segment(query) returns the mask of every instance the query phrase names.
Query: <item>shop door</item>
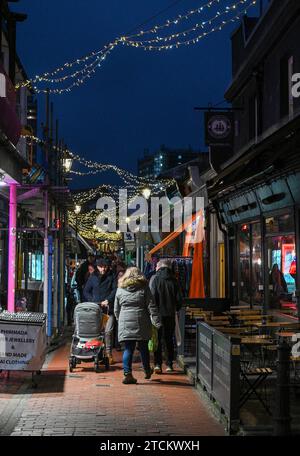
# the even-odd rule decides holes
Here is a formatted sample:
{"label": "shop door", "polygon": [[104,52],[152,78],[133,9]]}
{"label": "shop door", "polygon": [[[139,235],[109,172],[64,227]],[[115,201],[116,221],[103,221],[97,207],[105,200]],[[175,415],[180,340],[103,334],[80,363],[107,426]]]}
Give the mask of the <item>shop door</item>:
{"label": "shop door", "polygon": [[245,303],[251,305],[262,305],[263,303],[264,296],[263,292],[264,288],[262,256],[261,227],[261,222],[253,222],[255,223],[241,225],[239,229],[239,267],[238,271],[239,277],[239,301],[243,304]]}
{"label": "shop door", "polygon": [[266,248],[268,272],[268,290],[267,303],[270,308],[277,309],[281,311],[287,311],[296,314],[296,291],[297,265],[296,246],[295,223],[293,211],[288,211],[283,213],[266,218]]}

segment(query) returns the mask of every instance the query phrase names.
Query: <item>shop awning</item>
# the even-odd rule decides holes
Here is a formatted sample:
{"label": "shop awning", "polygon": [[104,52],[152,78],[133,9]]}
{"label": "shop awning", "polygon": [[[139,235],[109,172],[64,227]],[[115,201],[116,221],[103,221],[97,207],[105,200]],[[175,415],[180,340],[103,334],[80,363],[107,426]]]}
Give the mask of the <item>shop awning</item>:
{"label": "shop awning", "polygon": [[71,226],[69,226],[69,228],[73,236],[74,237],[75,237],[77,241],[79,241],[88,252],[91,252],[93,250],[92,248],[86,240],[77,232],[77,236],[76,234],[76,230]]}
{"label": "shop awning", "polygon": [[[183,256],[188,256],[190,252],[191,247],[194,246],[193,257],[193,261],[192,274],[189,293],[189,298],[204,298],[205,296],[204,278],[203,261],[203,242],[198,242],[194,244],[190,243],[190,235],[188,235],[184,247]],[[150,256],[157,252],[179,236],[182,232],[187,230],[196,219],[202,215],[202,211],[193,214],[188,221],[183,224],[181,230],[171,233],[162,241],[148,253]],[[203,229],[203,223],[201,223],[201,219],[200,217],[196,227],[196,237],[201,236],[201,232]]]}
{"label": "shop awning", "polygon": [[182,225],[181,229],[177,231],[172,232],[149,252],[149,255],[152,255],[157,252],[163,248],[179,236],[182,232],[186,230],[191,223],[197,218],[198,214],[199,213],[195,213],[184,223]]}

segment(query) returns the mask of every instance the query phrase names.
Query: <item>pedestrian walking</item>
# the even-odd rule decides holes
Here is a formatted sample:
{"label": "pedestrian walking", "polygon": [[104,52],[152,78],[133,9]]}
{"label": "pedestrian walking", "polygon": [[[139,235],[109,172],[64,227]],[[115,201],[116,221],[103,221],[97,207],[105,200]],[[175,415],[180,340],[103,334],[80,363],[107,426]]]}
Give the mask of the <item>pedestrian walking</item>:
{"label": "pedestrian walking", "polygon": [[99,274],[98,270],[96,266],[92,264],[91,263],[88,267],[88,274],[89,274],[85,285],[83,289],[83,300],[86,302],[100,303],[100,289]]}
{"label": "pedestrian walking", "polygon": [[[126,270],[126,265],[123,263],[118,263],[117,266],[115,275],[116,277],[117,283],[121,277],[125,274]],[[114,334],[115,346],[117,351],[121,351],[122,350],[121,345],[118,339],[118,322],[116,319],[115,324],[115,329]]]}
{"label": "pedestrian walking", "polygon": [[78,269],[76,273],[76,281],[79,293],[81,302],[83,302],[84,297],[83,296],[83,290],[89,275],[88,269],[89,265],[95,265],[95,255],[89,252],[87,260],[82,263]]}
{"label": "pedestrian walking", "polygon": [[162,355],[162,345],[164,340],[167,358],[166,362],[167,366],[166,372],[173,372],[174,350],[174,344],[173,339],[175,330],[176,312],[180,310],[182,306],[182,296],[178,282],[172,271],[171,261],[162,259],[157,263],[155,275],[151,277],[149,284],[150,289],[158,306],[161,319],[162,325],[158,332],[158,345],[157,349],[154,353],[154,361],[155,363],[154,372],[158,374],[162,374],[162,364],[163,360]]}
{"label": "pedestrian walking", "polygon": [[127,269],[124,275],[119,279],[118,288],[116,294],[114,308],[115,315],[118,322],[118,334],[119,342],[123,342],[125,347],[123,354],[124,384],[134,384],[138,381],[132,376],[132,361],[137,342],[138,342],[145,375],[145,379],[150,379],[153,371],[150,366],[150,355],[148,347],[148,343],[152,335],[152,324],[158,328],[161,326],[158,308],[149,289],[148,282],[140,270],[136,267],[132,267]]}
{"label": "pedestrian walking", "polygon": [[105,340],[106,348],[109,358],[110,364],[114,364],[113,353],[113,339],[115,322],[114,309],[114,304],[115,296],[117,288],[117,282],[116,278],[110,268],[110,261],[106,259],[101,258],[96,261],[98,272],[99,270],[99,302],[101,306],[103,311],[107,313],[109,317],[105,329]]}

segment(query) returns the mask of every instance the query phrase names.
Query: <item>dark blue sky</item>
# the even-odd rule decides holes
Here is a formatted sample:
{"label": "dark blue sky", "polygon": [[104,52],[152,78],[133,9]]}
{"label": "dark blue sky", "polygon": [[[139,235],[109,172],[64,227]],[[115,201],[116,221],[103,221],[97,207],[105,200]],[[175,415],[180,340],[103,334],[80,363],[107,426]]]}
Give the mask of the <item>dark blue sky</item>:
{"label": "dark blue sky", "polygon": [[[60,132],[71,150],[91,159],[120,166],[136,173],[136,160],[142,156],[145,148],[155,151],[162,144],[172,147],[186,147],[190,145],[195,149],[203,149],[202,128],[202,114],[193,110],[194,106],[220,102],[231,78],[231,58],[230,35],[236,24],[231,24],[222,31],[212,34],[195,45],[158,53],[122,46],[114,50],[96,75],[85,84],[68,94],[52,96],[55,113],[60,122]],[[12,9],[28,13],[28,20],[18,26],[18,52],[30,77],[47,71],[102,47],[116,37],[125,33],[171,4],[173,0],[110,0],[106,2],[99,0],[20,0],[18,5],[11,4]],[[147,28],[188,10],[205,4],[208,0],[182,0],[167,12],[148,24]],[[103,174],[94,179],[78,178],[74,183],[78,187],[110,181],[110,177]],[[219,9],[223,10],[224,6],[232,4],[234,0],[222,0]],[[40,105],[40,122],[45,112],[42,99]],[[213,16],[211,11],[205,15],[204,19]]]}

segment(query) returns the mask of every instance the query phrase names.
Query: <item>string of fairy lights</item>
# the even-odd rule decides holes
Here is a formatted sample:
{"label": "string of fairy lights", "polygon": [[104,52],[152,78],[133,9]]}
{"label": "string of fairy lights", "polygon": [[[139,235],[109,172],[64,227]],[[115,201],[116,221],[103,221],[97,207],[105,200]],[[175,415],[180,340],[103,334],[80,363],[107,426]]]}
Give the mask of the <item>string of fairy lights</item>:
{"label": "string of fairy lights", "polygon": [[[59,67],[52,71],[44,73],[43,75],[37,76],[32,80],[25,81],[24,85],[29,85],[44,81],[48,82],[57,83],[69,78],[75,77],[82,72],[89,68],[90,65],[85,64],[84,68],[72,74],[63,77],[51,79],[50,76],[54,76],[76,65],[80,65],[96,57],[96,59],[100,56],[106,53],[109,48],[112,48],[125,38],[136,38],[142,36],[146,34],[156,33],[157,31],[172,25],[176,25],[182,21],[189,19],[192,15],[201,13],[206,8],[210,8],[216,3],[220,3],[221,0],[211,0],[206,4],[196,9],[191,10],[187,13],[182,15],[178,15],[175,19],[171,20],[167,20],[164,24],[155,26],[151,29],[145,31],[141,31],[135,34],[126,37],[122,37],[107,45],[102,49],[98,51],[93,52],[72,62],[66,62],[63,66]],[[21,85],[19,84],[17,88]]]}
{"label": "string of fairy lights", "polygon": [[[212,25],[216,20],[224,15],[228,15],[231,11],[236,10],[239,5],[243,5],[249,0],[239,0],[239,1],[227,7],[225,11],[221,12],[219,10],[213,17],[205,21],[196,24],[192,27],[183,31],[171,34],[167,36],[158,36],[153,39],[149,40],[145,40],[135,41],[127,39],[125,40],[127,45],[131,45],[135,46],[138,45],[144,47],[146,47],[141,45],[156,43],[173,41],[181,36],[186,36],[198,30],[199,28],[204,29],[207,24]],[[233,19],[240,19],[241,12],[244,15],[245,9],[241,10]],[[205,36],[209,33],[212,33],[217,30],[214,27],[210,32],[199,35],[199,38]],[[180,45],[188,43],[194,40],[187,40],[189,41],[177,42],[176,44]],[[222,25],[226,26],[227,22],[226,21],[222,21]],[[158,49],[162,49],[163,47],[159,45]],[[221,24],[218,29],[221,30]],[[195,40],[194,44],[197,42]]]}
{"label": "string of fairy lights", "polygon": [[[222,30],[226,25],[239,21],[241,17],[247,13],[250,8],[256,5],[257,0],[235,0],[223,8],[219,8],[225,0],[211,0],[203,5],[188,11],[151,28],[139,31],[135,34],[120,36],[99,50],[95,51],[55,69],[18,84],[15,88],[26,87],[33,88],[36,93],[47,93],[60,94],[70,92],[76,87],[81,85],[100,69],[110,53],[119,45],[125,45],[129,47],[140,48],[146,51],[165,51],[184,46],[194,45],[211,34]],[[129,172],[114,165],[95,162],[79,156],[68,149],[64,149],[63,153],[69,158],[85,168],[83,171],[69,170],[72,174],[79,176],[86,176],[111,171],[116,173],[124,183],[128,192],[128,204],[133,203],[142,193],[146,189],[153,196],[159,196],[175,183],[173,179],[159,180],[153,182]],[[96,221],[101,211],[96,209],[81,212],[69,211],[69,221],[72,226],[77,226],[81,235],[90,240],[107,240],[116,242],[121,239],[120,233],[111,233],[103,232],[97,228]],[[74,203],[79,207],[86,205],[97,198],[104,196],[110,196],[117,202],[120,187],[104,184],[96,188],[74,194]],[[191,24],[183,30],[168,31],[199,16],[199,21]],[[214,7],[219,9],[209,19],[201,20],[201,14]],[[107,216],[116,224],[118,218],[114,211],[106,211]],[[31,140],[42,146],[45,142],[33,136],[29,136]],[[40,84],[46,84],[47,88],[40,87]],[[53,146],[54,150],[61,151],[61,149]],[[66,83],[69,84],[62,87],[58,86]]]}
{"label": "string of fairy lights", "polygon": [[[152,181],[143,177],[137,176],[115,165],[109,164],[105,164],[86,159],[72,152],[70,149],[67,148],[62,152],[70,159],[77,162],[85,167],[89,169],[89,171],[75,171],[71,170],[68,172],[75,174],[79,176],[85,176],[111,171],[115,173],[127,184],[128,188],[132,186],[136,187],[139,186],[147,186],[161,191],[166,189],[174,184],[174,179],[166,179],[162,181],[158,180],[155,182]],[[45,146],[45,141],[33,135],[27,136],[22,135],[23,138],[27,138],[37,144],[41,146]],[[61,150],[53,144],[53,149],[58,152]]]}
{"label": "string of fairy lights", "polygon": [[67,79],[74,78],[81,73],[81,77],[79,77],[71,84],[61,89],[41,89],[34,85],[29,80],[24,83],[20,83],[16,88],[23,86],[32,87],[36,93],[63,94],[61,93],[71,92],[74,87],[78,87],[84,83],[86,79],[90,78],[99,68],[101,68],[106,58],[114,48],[116,46],[111,46],[101,57],[97,57],[90,65],[86,65],[84,69],[75,72],[75,73],[67,75],[63,77],[54,79],[48,79],[44,78],[43,81],[50,83],[57,83],[66,81]]}
{"label": "string of fairy lights", "polygon": [[[73,91],[72,89],[81,85],[101,68],[108,55],[120,44],[132,47],[144,49],[146,51],[161,51],[196,44],[202,39],[215,32],[220,31],[228,24],[239,21],[242,16],[245,15],[250,8],[256,5],[257,0],[239,0],[226,6],[224,10],[218,10],[212,18],[205,20],[199,21],[188,28],[165,36],[158,35],[162,30],[177,26],[184,21],[190,20],[193,16],[202,14],[205,9],[210,9],[221,4],[221,0],[211,0],[203,5],[179,15],[175,18],[166,20],[163,24],[158,25],[146,30],[141,30],[137,33],[117,38],[99,50],[92,52],[85,56],[63,65],[50,72],[35,76],[32,80],[27,80],[17,84],[16,89],[24,86],[33,88],[36,93],[47,93],[60,94]],[[40,88],[38,85],[42,83],[51,84],[62,84],[71,79],[75,80],[66,87],[58,88]],[[56,77],[58,75],[76,66],[84,66],[73,72]],[[153,39],[144,39],[148,35],[157,34]],[[201,28],[201,33],[191,37],[189,35],[196,32]],[[224,15],[226,19],[221,20]],[[217,22],[220,18],[221,22]]]}
{"label": "string of fairy lights", "polygon": [[[83,176],[108,171],[112,171],[116,173],[124,183],[127,191],[128,205],[133,204],[138,197],[142,196],[145,190],[153,196],[159,196],[175,183],[173,179],[158,180],[154,182],[144,178],[135,175],[115,165],[100,163],[85,159],[74,153],[69,149],[65,149],[64,153],[67,158],[93,170],[85,172],[68,170],[68,173],[75,173],[76,175]],[[96,226],[97,217],[103,212],[100,210],[94,209],[88,210],[76,214],[75,210],[68,212],[69,221],[73,227],[77,226],[78,232],[87,239],[101,241],[106,240],[115,242],[121,240],[122,236],[117,233],[102,232]],[[73,194],[73,198],[75,205],[81,207],[88,206],[92,203],[96,203],[97,198],[106,197],[112,197],[117,204],[119,200],[119,190],[124,187],[115,186],[107,184],[101,184],[101,186]],[[43,147],[46,145],[45,141],[35,136],[21,136]],[[114,223],[118,224],[118,218],[114,210],[107,210],[106,214]],[[117,214],[121,208],[116,204]],[[59,151],[58,147],[52,146],[54,150]],[[142,214],[141,217],[146,214]]]}

